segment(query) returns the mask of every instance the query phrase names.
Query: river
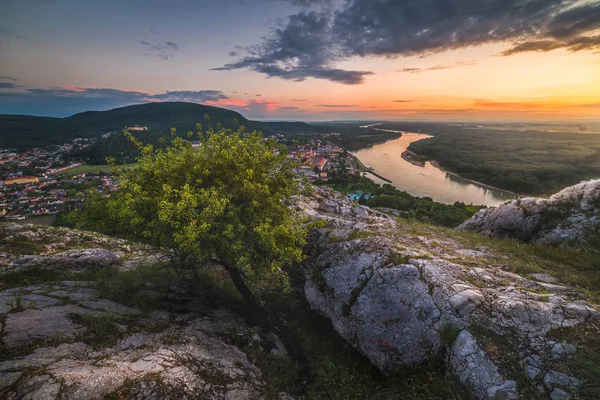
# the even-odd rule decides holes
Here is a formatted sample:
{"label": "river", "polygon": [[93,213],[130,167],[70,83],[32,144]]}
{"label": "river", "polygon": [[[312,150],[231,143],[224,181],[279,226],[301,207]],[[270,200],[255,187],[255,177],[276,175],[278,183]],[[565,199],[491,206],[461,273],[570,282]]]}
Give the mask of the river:
{"label": "river", "polygon": [[[429,197],[440,203],[452,204],[458,201],[470,204],[496,206],[508,200],[516,197],[514,194],[480,185],[443,171],[428,162],[422,167],[414,165],[403,159],[401,155],[412,142],[432,137],[424,134],[410,133],[403,133],[400,138],[357,151],[353,153],[365,166],[372,168],[378,174],[392,181],[394,186],[415,196],[422,197]],[[368,173],[370,178],[380,184],[385,182]]]}

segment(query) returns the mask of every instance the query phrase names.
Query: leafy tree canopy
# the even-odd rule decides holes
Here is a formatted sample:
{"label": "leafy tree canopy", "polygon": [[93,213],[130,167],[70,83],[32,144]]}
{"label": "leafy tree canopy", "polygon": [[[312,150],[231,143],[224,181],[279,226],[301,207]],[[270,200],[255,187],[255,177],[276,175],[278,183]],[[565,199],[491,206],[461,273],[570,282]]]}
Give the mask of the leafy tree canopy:
{"label": "leafy tree canopy", "polygon": [[191,271],[208,261],[215,261],[228,271],[237,289],[252,308],[258,305],[248,286],[265,285],[284,289],[289,284],[283,266],[302,260],[307,229],[302,218],[289,209],[290,199],[298,190],[298,182],[284,151],[273,141],[263,139],[259,133],[246,133],[243,127],[236,131],[221,129],[198,134],[201,147],[193,147],[190,141],[175,137],[169,146],[157,149],[150,145],[144,145],[131,138],[140,147],[139,168],[121,172],[120,190],[106,202],[91,202],[94,219],[102,221],[105,231],[115,228],[121,232],[161,249],[171,256],[179,269]]}

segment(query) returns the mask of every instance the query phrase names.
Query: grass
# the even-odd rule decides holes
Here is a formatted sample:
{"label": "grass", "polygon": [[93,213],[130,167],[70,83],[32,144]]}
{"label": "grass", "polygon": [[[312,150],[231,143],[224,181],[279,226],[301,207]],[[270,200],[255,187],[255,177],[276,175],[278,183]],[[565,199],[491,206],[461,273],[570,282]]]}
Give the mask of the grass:
{"label": "grass", "polygon": [[576,393],[577,398],[584,400],[600,399],[600,325],[597,323],[589,323],[572,328],[568,328],[550,331],[548,337],[557,341],[565,341],[572,344],[576,344],[578,350],[575,358],[571,360],[566,359],[555,361],[552,368],[569,374],[575,376],[583,381],[583,385]]}
{"label": "grass", "polygon": [[520,362],[521,358],[519,353],[518,338],[517,334],[497,334],[493,330],[481,325],[475,324],[467,328],[476,339],[478,343],[491,359],[499,368],[506,379],[515,380],[519,388],[521,398],[530,399],[538,399],[542,398],[526,375],[525,371]]}
{"label": "grass", "polygon": [[393,252],[389,255],[388,262],[394,265],[400,265],[409,264],[410,258],[412,258],[408,256],[397,252]]}
{"label": "grass", "polygon": [[72,321],[86,328],[85,333],[78,339],[98,350],[103,348],[112,347],[124,336],[124,332],[119,327],[120,319],[114,315],[109,313],[89,314],[77,314],[73,313],[68,315]]}
{"label": "grass", "polygon": [[374,235],[374,233],[369,231],[363,230],[359,230],[355,229],[350,232],[347,236],[337,236],[333,235],[329,237],[329,243],[338,243],[355,240],[357,239],[368,238]]}
{"label": "grass", "polygon": [[488,237],[474,233],[459,231],[443,227],[435,227],[415,221],[400,219],[400,228],[403,232],[417,236],[426,236],[431,240],[437,239],[446,241],[453,240],[464,248],[485,247],[491,250],[485,257],[477,260],[484,267],[502,267],[512,272],[525,276],[532,273],[546,272],[557,278],[559,283],[573,285],[585,293],[588,300],[593,303],[600,304],[600,247],[592,244],[564,244],[555,246],[526,243],[511,239],[501,239]]}
{"label": "grass", "polygon": [[441,326],[441,328],[439,332],[441,341],[444,346],[449,347],[454,343],[460,332],[460,328],[448,322]]}
{"label": "grass", "polygon": [[0,240],[0,249],[3,251],[22,256],[26,255],[37,254],[43,251],[46,248],[43,245],[23,236],[12,236],[9,238],[5,238]]}
{"label": "grass", "polygon": [[[92,175],[99,174],[101,171],[106,172],[111,172],[111,167],[107,165],[89,165],[85,164],[80,166],[63,171],[58,174],[60,175],[67,176],[71,176],[83,174],[94,174]],[[131,169],[137,167],[138,163],[132,163],[130,164],[126,164],[118,167],[126,169]]]}

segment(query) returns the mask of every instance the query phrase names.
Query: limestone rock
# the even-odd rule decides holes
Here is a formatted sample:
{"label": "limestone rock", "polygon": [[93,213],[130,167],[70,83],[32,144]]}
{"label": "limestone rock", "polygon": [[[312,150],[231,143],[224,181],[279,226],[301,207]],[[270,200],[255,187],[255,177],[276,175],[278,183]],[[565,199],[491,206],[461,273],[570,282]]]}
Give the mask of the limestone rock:
{"label": "limestone rock", "polygon": [[[26,305],[5,315],[5,326],[0,332],[0,337],[5,347],[13,356],[0,362],[0,399],[103,399],[110,395],[122,398],[197,398],[221,400],[262,399],[267,395],[261,371],[249,361],[245,353],[229,342],[230,335],[237,335],[245,341],[255,340],[262,343],[255,330],[227,309],[213,307],[198,315],[174,316],[162,311],[151,313],[148,319],[150,329],[146,329],[138,310],[102,298],[92,282],[60,282],[0,292],[3,298],[18,293],[58,300],[68,299],[68,303],[64,304],[46,300]],[[122,338],[112,347],[96,348],[78,341],[89,329],[70,317],[73,313],[112,318],[127,318],[128,323],[139,324],[130,330],[124,329]],[[283,357],[286,350],[280,340],[274,335],[267,335]],[[42,346],[29,354],[27,349],[34,344]]]}
{"label": "limestone rock", "polygon": [[470,219],[457,228],[503,238],[509,237],[539,243],[584,242],[596,240],[597,236],[600,232],[600,180],[591,180],[565,189],[547,199],[535,198],[525,198],[508,202],[496,208],[482,210]]}
{"label": "limestone rock", "polygon": [[[502,266],[490,266],[485,259],[493,255],[491,250],[483,247],[472,249],[449,237],[442,240],[434,236],[414,235],[403,232],[403,227],[390,217],[369,209],[361,209],[359,215],[352,201],[326,189],[319,189],[309,199],[299,199],[300,209],[313,218],[327,221],[324,227],[313,230],[311,238],[313,258],[305,263],[305,295],[312,308],[328,318],[336,331],[384,373],[391,373],[400,368],[418,365],[447,345],[448,337],[442,338],[451,329],[463,330],[451,347],[447,369],[473,391],[477,398],[513,399],[517,396],[516,382],[505,379],[501,367],[477,343],[469,331],[470,326],[480,326],[509,340],[511,348],[518,349],[523,371],[549,395],[556,384],[544,385],[543,381],[548,374],[547,359],[552,357],[546,336],[553,329],[574,327],[600,318],[600,313],[590,304],[577,298],[578,292],[570,287],[544,282],[552,278],[540,275],[531,279],[504,270]],[[575,351],[570,344],[553,352],[570,358]],[[543,295],[537,293],[541,289],[552,293]],[[561,389],[573,391],[573,385]]]}
{"label": "limestone rock", "polygon": [[13,261],[13,265],[19,269],[37,268],[67,272],[83,272],[92,269],[96,269],[105,268],[119,263],[120,259],[119,255],[111,251],[103,249],[98,248],[94,249],[72,250],[47,256],[27,256]]}

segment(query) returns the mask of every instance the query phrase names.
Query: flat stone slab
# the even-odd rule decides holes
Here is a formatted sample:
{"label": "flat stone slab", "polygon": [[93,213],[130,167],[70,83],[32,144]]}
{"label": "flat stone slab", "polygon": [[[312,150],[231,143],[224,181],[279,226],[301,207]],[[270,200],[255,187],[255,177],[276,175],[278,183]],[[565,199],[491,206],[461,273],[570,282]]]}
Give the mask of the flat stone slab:
{"label": "flat stone slab", "polygon": [[48,340],[58,338],[72,339],[83,332],[84,328],[74,323],[68,316],[71,313],[84,314],[90,312],[78,306],[69,305],[65,306],[54,306],[41,309],[27,309],[21,312],[8,314],[5,324],[3,342],[10,349],[21,347],[40,341]]}
{"label": "flat stone slab", "polygon": [[537,281],[538,281],[546,283],[554,283],[558,281],[557,278],[554,277],[549,274],[545,273],[533,273],[535,274],[530,274],[529,276]]}

